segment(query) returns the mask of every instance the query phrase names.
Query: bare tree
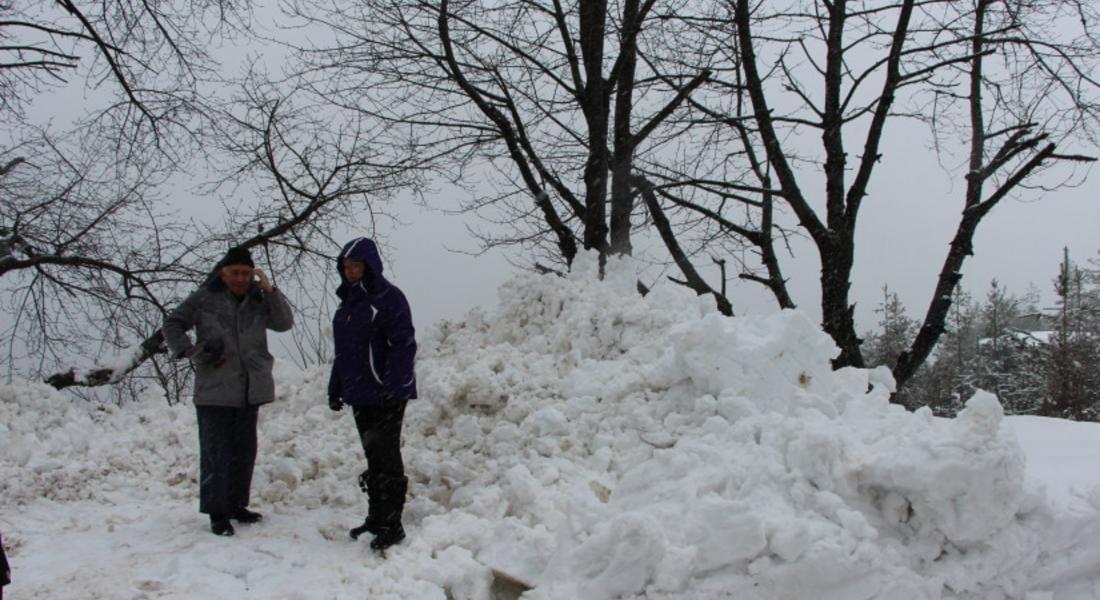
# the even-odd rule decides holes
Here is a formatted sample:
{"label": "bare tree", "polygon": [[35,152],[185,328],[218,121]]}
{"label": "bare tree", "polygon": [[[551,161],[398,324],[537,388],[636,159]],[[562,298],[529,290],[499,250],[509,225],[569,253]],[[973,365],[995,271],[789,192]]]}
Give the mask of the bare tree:
{"label": "bare tree", "polygon": [[[757,199],[769,194],[791,212],[800,232],[813,242],[821,263],[820,289],[823,327],[842,350],[834,366],[864,365],[849,292],[856,255],[855,238],[862,203],[872,199],[871,181],[886,152],[894,123],[905,118],[926,124],[945,163],[949,161],[952,144],[963,147],[969,157],[962,176],[965,186],[956,232],[917,334],[894,364],[894,376],[902,385],[926,359],[942,332],[964,261],[973,251],[974,234],[986,215],[1006,197],[1025,192],[1050,167],[1093,159],[1057,151],[1058,146],[1080,142],[1091,144],[1097,121],[1097,83],[1091,75],[1100,50],[1091,32],[1095,7],[1080,2],[916,2],[908,0],[862,3],[845,2],[776,4],[746,0],[727,0],[711,11],[694,15],[669,15],[700,31],[693,42],[697,48],[728,46],[725,67],[717,65],[709,89],[722,93],[693,95],[693,110],[736,133],[720,140],[735,146],[758,190]],[[740,235],[760,247],[761,257],[774,257],[770,239]],[[774,277],[766,278],[774,292],[785,292]],[[777,294],[781,306],[792,301]]]}
{"label": "bare tree", "polygon": [[[686,65],[706,63],[711,74],[706,85],[685,98],[684,109],[669,117],[670,128],[675,132],[675,152],[663,152],[658,158],[637,166],[648,186],[638,186],[654,226],[684,278],[676,281],[700,292],[713,294],[721,312],[732,315],[732,306],[727,294],[728,264],[732,262],[738,279],[766,286],[782,308],[796,308],[787,287],[776,246],[794,233],[776,219],[781,192],[772,183],[771,169],[751,140],[754,134],[736,46],[728,44],[728,36],[713,25],[723,20],[715,3],[693,4],[697,12],[680,11],[660,18],[662,30],[640,56],[658,78],[674,89],[681,89],[676,80],[663,74],[680,72]],[[692,257],[721,266],[721,290],[716,290],[703,279]]]}
{"label": "bare tree", "polygon": [[693,65],[667,76],[677,87],[655,78],[637,58],[648,28],[658,10],[667,11],[687,3],[632,0],[565,3],[556,1],[372,0],[324,5],[295,2],[295,13],[313,25],[335,33],[337,42],[308,52],[305,71],[335,104],[411,128],[409,143],[434,158],[435,167],[450,164],[456,179],[471,165],[489,164],[497,174],[498,195],[472,202],[470,209],[496,212],[493,221],[513,227],[511,234],[485,236],[488,245],[518,243],[541,249],[545,257],[564,265],[571,262],[579,245],[605,253],[630,253],[637,190],[632,184],[638,157],[651,156],[664,138],[658,133],[668,118],[709,75],[704,65]]}
{"label": "bare tree", "polygon": [[1100,44],[1091,32],[1099,15],[1091,4],[1075,2],[1033,2],[1007,3],[977,0],[961,16],[961,24],[953,30],[953,39],[969,45],[969,51],[950,53],[936,48],[932,58],[945,67],[937,98],[958,80],[969,84],[965,101],[970,148],[963,209],[921,328],[908,351],[899,356],[893,370],[900,384],[908,380],[930,354],[944,329],[955,286],[960,282],[963,263],[972,253],[975,232],[985,216],[1007,196],[1026,188],[1031,180],[1054,162],[1094,162],[1095,157],[1057,152],[1059,143],[1081,141],[1092,145],[1100,111],[1097,94],[1100,82],[1091,76],[1100,54]]}
{"label": "bare tree", "polygon": [[202,112],[202,83],[216,77],[217,62],[210,53],[222,39],[248,33],[250,3],[235,0],[138,1],[98,2],[85,0],[3,0],[0,5],[4,18],[0,23],[0,104],[5,121],[25,116],[28,105],[51,91],[79,84],[105,101],[73,109],[69,115],[96,123],[102,137],[111,137],[122,146],[138,145],[133,150],[145,150],[141,143],[161,143],[161,151],[172,151],[167,142],[178,142],[166,136],[177,134]]}
{"label": "bare tree", "polygon": [[[231,243],[255,249],[284,281],[331,265],[329,232],[348,221],[373,222],[379,204],[395,190],[410,186],[406,165],[373,147],[378,131],[360,117],[341,122],[285,92],[224,80],[214,53],[227,37],[250,35],[248,3],[231,0],[190,0],[178,2],[11,2],[0,4],[7,18],[1,21],[0,117],[13,125],[0,148],[0,303],[7,313],[2,332],[10,378],[17,363],[43,375],[88,356],[95,366],[57,371],[46,379],[57,388],[115,383],[128,375],[153,378],[178,391],[185,383],[175,364],[155,358],[164,350],[159,330],[165,311],[184,293],[208,277],[210,267]],[[57,131],[31,125],[40,113],[33,106],[84,85],[86,101],[67,107]],[[223,207],[198,219],[177,209],[184,184],[200,191],[211,204],[222,197]],[[204,189],[195,186],[207,173],[214,183]],[[241,97],[225,98],[228,89],[242,89]]]}
{"label": "bare tree", "polygon": [[[224,34],[247,26],[246,4],[232,0],[202,0],[187,2],[114,2],[6,0],[0,4],[0,121],[6,125],[0,148],[4,167],[0,175],[0,302],[6,314],[3,336],[10,378],[17,363],[32,363],[38,372],[75,356],[108,352],[102,345],[117,347],[134,334],[134,314],[162,309],[158,288],[180,276],[174,269],[183,249],[164,200],[164,185],[196,147],[195,133],[207,115],[201,86],[210,79],[216,64],[208,52]],[[58,105],[52,113],[42,107]]]}
{"label": "bare tree", "polygon": [[6,198],[0,214],[0,275],[3,285],[4,305],[10,324],[4,334],[10,377],[17,359],[34,358],[40,367],[75,352],[90,352],[89,341],[102,339],[107,327],[118,327],[117,314],[142,303],[155,308],[161,304],[155,289],[164,277],[170,276],[160,260],[166,249],[162,240],[171,233],[161,228],[161,216],[148,195],[152,180],[143,177],[144,166],[134,161],[127,166],[135,172],[119,176],[126,169],[99,161],[94,152],[72,151],[44,137],[23,142],[8,151],[8,168],[0,177],[0,193]]}
{"label": "bare tree", "polygon": [[[354,115],[347,121],[307,103],[297,104],[293,93],[246,85],[243,96],[227,106],[220,119],[226,128],[220,132],[220,154],[231,159],[214,186],[236,200],[226,207],[222,224],[197,224],[184,239],[193,240],[173,266],[181,284],[167,289],[163,295],[169,307],[192,287],[212,276],[211,268],[230,244],[252,250],[278,281],[307,281],[321,269],[332,269],[339,244],[330,235],[343,224],[356,223],[371,228],[384,213],[383,205],[394,193],[416,187],[416,164],[398,159],[367,141],[378,141],[385,134],[373,124]],[[160,318],[145,321],[149,333],[142,342],[107,366],[56,373],[47,380],[55,387],[96,386],[116,382],[164,350]],[[316,311],[325,304],[316,299],[296,309],[301,316],[327,318]],[[178,379],[171,364],[153,364],[153,368],[169,373],[168,382]],[[242,189],[248,197],[239,198]]]}

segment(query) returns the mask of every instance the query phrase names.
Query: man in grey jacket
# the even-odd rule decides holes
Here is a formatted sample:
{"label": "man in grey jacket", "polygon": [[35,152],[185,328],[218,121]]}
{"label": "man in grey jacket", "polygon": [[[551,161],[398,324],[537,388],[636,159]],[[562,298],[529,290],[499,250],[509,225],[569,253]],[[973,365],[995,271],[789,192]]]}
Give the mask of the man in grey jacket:
{"label": "man in grey jacket", "polygon": [[[263,515],[248,509],[251,481],[257,450],[257,428],[258,406],[274,401],[273,356],[268,352],[266,330],[288,331],[294,322],[291,308],[282,293],[272,286],[264,272],[256,268],[247,248],[234,247],[228,251],[207,283],[191,294],[164,320],[163,331],[170,354],[178,359],[189,358],[195,370],[194,397],[197,413],[200,447],[200,512],[209,515],[213,534],[228,536],[235,534],[230,518],[242,523],[257,523]],[[195,329],[194,343],[186,332]]]}

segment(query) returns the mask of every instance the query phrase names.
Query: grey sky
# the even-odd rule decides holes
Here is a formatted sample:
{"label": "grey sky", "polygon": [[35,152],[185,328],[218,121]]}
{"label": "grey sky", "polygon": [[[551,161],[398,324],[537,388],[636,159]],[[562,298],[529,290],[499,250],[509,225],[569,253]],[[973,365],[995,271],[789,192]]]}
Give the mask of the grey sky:
{"label": "grey sky", "polygon": [[[873,309],[881,299],[883,284],[900,295],[911,317],[923,316],[957,221],[961,190],[948,188],[948,177],[938,165],[907,162],[906,168],[883,168],[872,188],[859,229],[853,291],[861,332],[875,324]],[[1044,307],[1053,306],[1052,284],[1065,246],[1080,265],[1097,255],[1100,244],[1100,209],[1093,176],[1085,185],[1044,194],[1042,199],[1008,198],[983,223],[975,239],[975,255],[966,261],[962,285],[980,300],[993,277],[1017,295],[1023,295],[1033,283],[1042,293]],[[421,327],[441,318],[456,319],[475,305],[490,306],[496,303],[496,289],[513,269],[500,249],[475,258],[451,252],[448,248],[476,251],[477,245],[464,228],[474,217],[426,211],[419,207],[407,206],[400,213],[405,223],[388,232],[391,246],[387,254],[395,281],[407,291]],[[784,267],[800,308],[818,317],[818,262],[811,243],[796,244],[797,258],[783,257]],[[774,302],[755,284],[731,281],[731,297],[739,314],[765,314],[778,310]],[[457,189],[428,199],[449,206]],[[717,271],[711,267],[706,275],[717,279]]]}

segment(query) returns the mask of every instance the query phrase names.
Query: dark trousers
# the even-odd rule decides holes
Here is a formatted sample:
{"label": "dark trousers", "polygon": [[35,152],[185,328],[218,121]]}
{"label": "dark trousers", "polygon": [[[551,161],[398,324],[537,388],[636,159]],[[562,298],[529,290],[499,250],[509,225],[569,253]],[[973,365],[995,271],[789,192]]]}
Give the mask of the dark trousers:
{"label": "dark trousers", "polygon": [[405,476],[401,451],[401,432],[404,414],[407,401],[402,400],[379,406],[357,406],[352,408],[356,425],[368,464],[368,470],[372,475],[398,478]]}
{"label": "dark trousers", "polygon": [[215,515],[223,515],[248,506],[251,482],[257,450],[257,433],[258,405],[242,408],[203,406],[197,406],[199,437],[200,461],[200,512]]}
{"label": "dark trousers", "polygon": [[369,467],[359,478],[360,487],[368,494],[368,524],[379,532],[388,531],[402,531],[401,520],[407,487],[401,452],[401,430],[407,401],[401,400],[380,406],[352,407],[355,421]]}
{"label": "dark trousers", "polygon": [[0,600],[3,596],[3,587],[10,584],[10,570],[7,558],[4,552],[2,538],[0,538]]}

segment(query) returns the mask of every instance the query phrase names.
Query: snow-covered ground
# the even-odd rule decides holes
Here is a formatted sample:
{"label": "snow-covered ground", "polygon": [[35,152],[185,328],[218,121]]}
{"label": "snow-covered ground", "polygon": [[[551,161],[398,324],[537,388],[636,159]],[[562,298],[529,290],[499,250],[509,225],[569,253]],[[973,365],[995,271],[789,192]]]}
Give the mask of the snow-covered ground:
{"label": "snow-covered ground", "polygon": [[705,301],[672,286],[638,297],[629,263],[612,263],[606,281],[596,283],[590,258],[584,257],[569,277],[521,275],[502,286],[500,309],[421,332],[420,399],[410,404],[405,431],[405,459],[411,486],[405,521],[410,538],[382,559],[346,533],[364,517],[365,501],[355,482],[364,465],[350,415],[328,411],[324,396],[327,371],[277,366],[279,400],[261,410],[261,447],[253,489],[253,507],[266,513],[262,524],[239,526],[236,538],[214,537],[197,509],[197,438],[193,409],[150,397],[120,406],[88,406],[35,383],[0,387],[0,526],[14,574],[8,598],[367,598],[484,599],[509,597],[500,572],[533,585],[523,598],[800,599],[831,600],[948,598],[1054,600],[1100,599],[1100,425],[1004,415],[994,397],[979,393],[960,417],[950,421],[889,405],[887,371],[829,370],[835,347],[811,320],[796,311],[745,319],[722,318]]}

